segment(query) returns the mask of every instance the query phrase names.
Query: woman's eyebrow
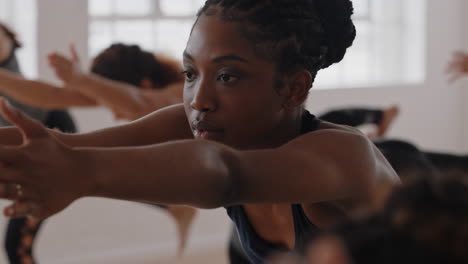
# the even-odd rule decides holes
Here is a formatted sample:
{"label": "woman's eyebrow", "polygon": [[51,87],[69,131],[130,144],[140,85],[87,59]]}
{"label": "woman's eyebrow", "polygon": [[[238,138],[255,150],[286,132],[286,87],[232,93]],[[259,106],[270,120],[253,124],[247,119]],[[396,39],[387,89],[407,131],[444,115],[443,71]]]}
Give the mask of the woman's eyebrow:
{"label": "woman's eyebrow", "polygon": [[[246,59],[236,55],[232,54],[227,54],[229,55],[220,56],[213,59],[212,58],[212,62],[216,63],[220,63],[224,61],[237,61],[249,64],[250,62]],[[190,54],[186,51],[183,52],[183,57],[192,61],[195,61],[192,55]]]}
{"label": "woman's eyebrow", "polygon": [[237,61],[249,64],[249,62],[248,60],[241,57],[233,54],[228,54],[230,55],[221,56],[217,57],[212,60],[212,62],[216,63],[220,63],[224,61]]}

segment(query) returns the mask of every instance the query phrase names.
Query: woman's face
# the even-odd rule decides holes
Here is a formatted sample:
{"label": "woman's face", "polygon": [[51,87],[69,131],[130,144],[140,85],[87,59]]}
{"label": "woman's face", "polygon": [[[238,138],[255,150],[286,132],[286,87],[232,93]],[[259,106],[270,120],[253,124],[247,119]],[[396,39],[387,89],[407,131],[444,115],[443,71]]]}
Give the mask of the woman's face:
{"label": "woman's face", "polygon": [[184,102],[186,114],[192,127],[195,138],[213,140],[235,147],[243,149],[263,147],[269,146],[280,129],[285,117],[283,107],[284,98],[280,95],[275,87],[277,77],[275,64],[260,58],[255,53],[252,43],[242,36],[239,24],[234,22],[225,22],[216,16],[206,16],[202,15],[196,24],[190,37],[184,54],[183,63],[186,79],[184,89]]}

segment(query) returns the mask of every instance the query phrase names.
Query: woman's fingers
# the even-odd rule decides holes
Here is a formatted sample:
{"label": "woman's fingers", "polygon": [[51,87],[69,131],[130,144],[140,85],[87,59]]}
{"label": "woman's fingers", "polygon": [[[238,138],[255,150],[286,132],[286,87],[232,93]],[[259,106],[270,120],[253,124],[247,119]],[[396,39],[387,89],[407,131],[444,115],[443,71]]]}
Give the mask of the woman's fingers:
{"label": "woman's fingers", "polygon": [[1,183],[0,186],[0,198],[10,200],[17,200],[24,195],[24,191],[21,185],[17,184],[7,183]]}
{"label": "woman's fingers", "polygon": [[72,77],[74,70],[74,66],[72,61],[65,57],[57,53],[54,53],[49,55],[49,64],[53,69],[57,77],[61,80],[66,83],[69,82]]}
{"label": "woman's fingers", "polygon": [[78,63],[80,62],[80,59],[76,50],[75,44],[73,43],[72,43],[69,45],[69,49],[71,56],[73,62]]}
{"label": "woman's fingers", "polygon": [[27,117],[24,113],[17,109],[12,106],[8,102],[5,98],[0,98],[0,111],[3,117],[11,123],[17,127],[23,136],[24,143],[34,138],[43,137],[49,135],[46,129],[43,125],[29,117]]}
{"label": "woman's fingers", "polygon": [[4,215],[9,218],[30,217],[37,218],[41,218],[42,213],[40,209],[41,208],[37,203],[30,201],[18,201],[4,209]]}
{"label": "woman's fingers", "polygon": [[451,75],[449,78],[449,82],[453,82],[462,76],[463,74],[468,73],[468,57],[465,53],[458,51],[453,54],[453,58],[449,63],[446,68],[445,72]]}
{"label": "woman's fingers", "polygon": [[63,69],[63,67],[71,63],[70,62],[70,61],[59,53],[53,53],[48,56],[49,62],[49,63],[56,71],[59,70]]}
{"label": "woman's fingers", "polygon": [[49,58],[51,63],[57,66],[63,66],[68,65],[72,63],[69,59],[62,55],[57,53],[52,53]]}
{"label": "woman's fingers", "polygon": [[29,185],[13,183],[0,183],[0,199],[13,200],[32,200],[37,198],[37,196],[33,190],[33,189],[29,187]]}
{"label": "woman's fingers", "polygon": [[59,54],[54,52],[54,53],[49,54],[48,57],[49,65],[53,67],[55,70],[60,60],[58,59],[60,58]]}

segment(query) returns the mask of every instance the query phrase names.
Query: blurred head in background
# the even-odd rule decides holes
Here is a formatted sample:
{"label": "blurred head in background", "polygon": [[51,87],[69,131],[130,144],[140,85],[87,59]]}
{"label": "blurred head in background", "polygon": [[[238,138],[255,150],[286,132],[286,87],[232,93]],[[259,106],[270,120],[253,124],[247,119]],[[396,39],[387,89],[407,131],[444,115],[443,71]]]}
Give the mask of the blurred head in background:
{"label": "blurred head in background", "polygon": [[172,84],[183,81],[184,77],[181,73],[180,63],[175,60],[160,55],[156,56],[152,53],[141,49],[138,45],[129,45],[120,43],[116,43],[107,48],[95,57],[91,65],[91,72],[109,79],[123,82],[146,89],[160,89]]}

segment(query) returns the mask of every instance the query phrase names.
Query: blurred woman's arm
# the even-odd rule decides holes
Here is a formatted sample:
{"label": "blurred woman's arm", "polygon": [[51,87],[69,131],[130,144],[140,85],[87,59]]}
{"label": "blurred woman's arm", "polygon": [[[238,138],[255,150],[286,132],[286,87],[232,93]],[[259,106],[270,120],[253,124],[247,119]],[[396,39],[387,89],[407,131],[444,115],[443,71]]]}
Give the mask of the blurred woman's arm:
{"label": "blurred woman's arm", "polygon": [[64,82],[66,88],[77,91],[93,99],[100,105],[102,105],[110,109],[121,118],[132,120],[139,118],[156,110],[175,104],[182,102],[182,94],[183,82],[179,82],[157,89],[142,89],[133,85],[108,79],[91,73],[85,73],[81,71],[80,62],[75,50],[71,46],[71,59],[57,53],[52,53],[49,57],[49,61],[50,65],[55,72],[58,78]]}
{"label": "blurred woman's arm", "polygon": [[64,89],[44,82],[38,81],[28,80],[16,74],[0,68],[0,92],[25,104],[47,109],[63,109],[71,107],[83,107],[96,106],[96,101],[93,100],[77,91]]}

